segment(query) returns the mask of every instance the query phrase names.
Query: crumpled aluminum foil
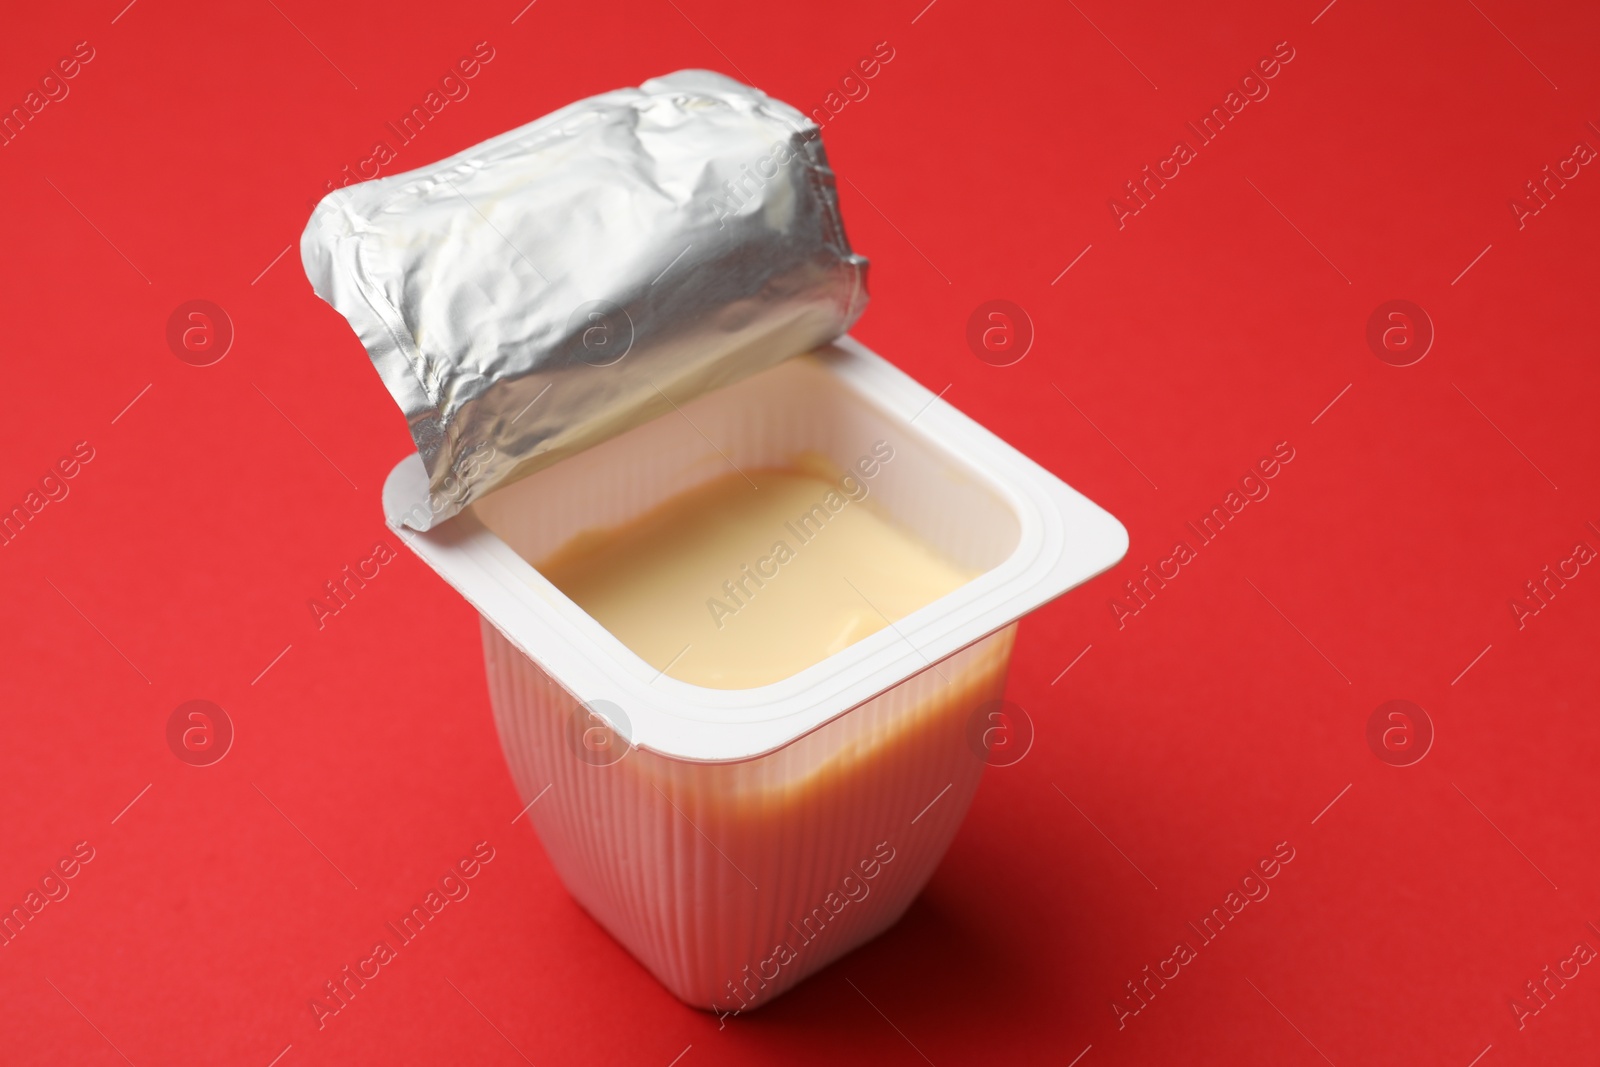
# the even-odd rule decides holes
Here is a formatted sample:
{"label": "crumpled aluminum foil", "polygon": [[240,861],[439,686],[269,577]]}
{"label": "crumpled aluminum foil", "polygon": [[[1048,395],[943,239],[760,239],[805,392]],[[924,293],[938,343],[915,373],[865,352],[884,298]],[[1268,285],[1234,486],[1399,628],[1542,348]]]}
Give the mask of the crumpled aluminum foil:
{"label": "crumpled aluminum foil", "polygon": [[795,109],[725,76],[690,69],[583,100],[428,167],[335,190],[317,206],[302,236],[301,255],[313,289],[349,320],[409,424],[429,478],[428,498],[411,506],[404,524],[425,531],[497,487],[666,412],[689,399],[830,341],[847,330],[865,307],[867,261],[851,251],[840,219],[835,182],[813,122]]}

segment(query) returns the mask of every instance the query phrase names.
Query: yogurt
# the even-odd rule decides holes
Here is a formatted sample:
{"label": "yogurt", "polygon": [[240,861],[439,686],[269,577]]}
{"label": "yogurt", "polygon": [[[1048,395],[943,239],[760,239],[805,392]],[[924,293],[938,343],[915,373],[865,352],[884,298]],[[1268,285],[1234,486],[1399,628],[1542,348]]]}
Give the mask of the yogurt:
{"label": "yogurt", "polygon": [[420,459],[402,461],[384,489],[391,527],[480,612],[489,696],[509,770],[550,862],[574,898],[674,995],[698,1008],[741,1012],[761,1005],[894,924],[926,884],[960,826],[984,771],[987,714],[1003,696],[1018,618],[1122,558],[1127,534],[1115,519],[872,352],[847,339],[677,405],[662,416],[473,501],[465,512],[421,534],[401,529],[400,515],[428,484]]}
{"label": "yogurt", "polygon": [[[710,688],[738,689],[770,684],[814,665],[965,584],[977,572],[958,566],[881,513],[870,500],[870,481],[854,473],[825,477],[826,461],[817,458],[811,470],[767,469],[734,471],[674,497],[623,526],[582,533],[536,567],[546,578],[638,655],[670,677]],[[877,441],[872,459],[879,465],[893,461],[892,445]]]}

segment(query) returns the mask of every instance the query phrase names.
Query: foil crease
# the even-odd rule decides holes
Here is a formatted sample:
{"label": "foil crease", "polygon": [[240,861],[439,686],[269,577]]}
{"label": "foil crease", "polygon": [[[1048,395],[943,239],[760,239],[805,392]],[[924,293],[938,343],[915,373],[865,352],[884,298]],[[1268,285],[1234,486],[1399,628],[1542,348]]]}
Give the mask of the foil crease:
{"label": "foil crease", "polygon": [[334,190],[318,204],[301,238],[302,261],[314,291],[348,319],[406,419],[427,473],[427,493],[405,509],[405,525],[426,531],[497,487],[658,416],[696,396],[826,343],[846,331],[865,307],[867,260],[851,251],[840,217],[835,182],[815,125],[798,110],[723,75],[690,69],[582,100],[430,166]]}

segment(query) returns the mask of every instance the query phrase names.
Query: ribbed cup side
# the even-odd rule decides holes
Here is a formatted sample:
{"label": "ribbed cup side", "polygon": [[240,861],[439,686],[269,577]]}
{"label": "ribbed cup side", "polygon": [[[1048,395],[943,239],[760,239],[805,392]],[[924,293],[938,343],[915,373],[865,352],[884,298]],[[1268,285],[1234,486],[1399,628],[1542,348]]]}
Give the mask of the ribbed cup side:
{"label": "ribbed cup side", "polygon": [[891,926],[926,884],[970,805],[984,766],[971,723],[979,706],[1002,697],[1016,624],[949,656],[867,703],[771,754],[739,763],[700,763],[634,750],[607,766],[580,759],[578,701],[485,621],[482,626],[490,697],[508,765],[525,803],[541,797],[528,813],[553,864],[573,897],[675,995],[698,1008],[747,1009],[765,1002]]}

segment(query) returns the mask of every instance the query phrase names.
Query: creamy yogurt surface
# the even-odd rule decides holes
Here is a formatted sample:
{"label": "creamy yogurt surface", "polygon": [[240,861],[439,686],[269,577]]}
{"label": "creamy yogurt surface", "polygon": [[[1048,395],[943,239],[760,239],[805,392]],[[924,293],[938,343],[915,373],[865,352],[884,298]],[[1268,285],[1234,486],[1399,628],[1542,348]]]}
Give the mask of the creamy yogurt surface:
{"label": "creamy yogurt surface", "polygon": [[774,683],[820,661],[958,588],[978,574],[957,566],[875,508],[867,482],[802,469],[762,469],[731,473],[671,498],[625,525],[581,533],[539,564],[536,569],[641,658],[675,679],[711,688],[740,689]]}

